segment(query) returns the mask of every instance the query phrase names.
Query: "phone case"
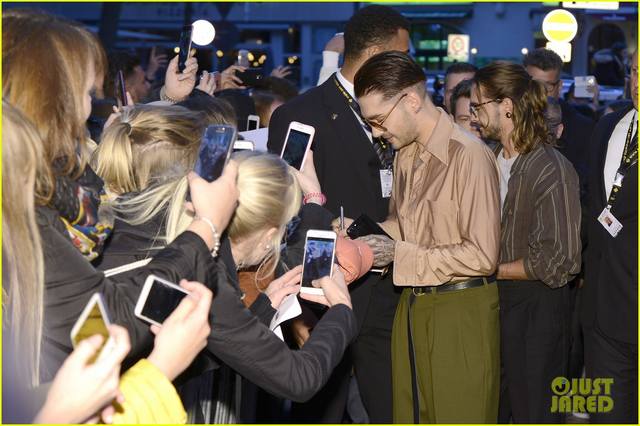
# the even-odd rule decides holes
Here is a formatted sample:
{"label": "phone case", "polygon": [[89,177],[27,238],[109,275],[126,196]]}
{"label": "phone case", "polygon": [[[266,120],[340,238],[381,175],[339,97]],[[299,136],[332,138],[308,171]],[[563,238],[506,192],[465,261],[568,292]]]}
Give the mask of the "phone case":
{"label": "phone case", "polygon": [[368,235],[384,235],[391,238],[378,224],[365,214],[361,214],[347,229],[346,232],[348,236],[352,239],[356,239]]}

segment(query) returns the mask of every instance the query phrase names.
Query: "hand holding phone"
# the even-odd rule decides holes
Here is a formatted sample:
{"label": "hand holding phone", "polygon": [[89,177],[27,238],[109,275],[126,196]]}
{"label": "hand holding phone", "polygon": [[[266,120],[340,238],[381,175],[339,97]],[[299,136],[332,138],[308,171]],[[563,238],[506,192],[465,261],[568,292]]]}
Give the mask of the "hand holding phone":
{"label": "hand holding phone", "polygon": [[196,76],[198,68],[198,63],[196,58],[191,56],[186,60],[184,69],[181,73],[178,70],[179,55],[175,55],[170,61],[165,74],[165,83],[164,85],[165,95],[170,98],[176,100],[181,100],[186,98],[194,89],[196,82]]}
{"label": "hand holding phone", "polygon": [[152,324],[151,329],[156,335],[153,350],[148,359],[166,375],[171,381],[189,366],[197,355],[206,346],[206,342],[211,330],[209,324],[209,316],[213,295],[211,291],[200,283],[182,280],[179,287],[189,292],[189,296],[183,298],[175,309],[162,324],[162,328]]}
{"label": "hand holding phone", "polygon": [[224,166],[228,163],[237,135],[235,127],[228,125],[210,125],[204,131],[197,159],[193,170],[201,177],[209,182],[213,182],[216,179],[221,176]]}
{"label": "hand holding phone", "polygon": [[302,276],[301,281],[301,293],[322,294],[322,289],[314,287],[312,282],[327,276],[330,278],[333,272],[333,267],[335,256],[336,235],[333,231],[315,230],[308,230],[306,236],[304,251]]}
{"label": "hand holding phone", "polygon": [[157,326],[161,326],[164,321],[170,316],[189,292],[175,284],[154,275],[149,275],[146,280],[135,307],[134,313],[137,317]]}
{"label": "hand holding phone", "polygon": [[[189,190],[192,197],[192,207],[197,217],[206,218],[212,222],[219,234],[221,234],[227,226],[236,208],[238,199],[238,192],[236,184],[238,167],[232,159],[224,168],[222,176],[210,183],[200,177],[195,172],[190,172],[187,177],[189,182]],[[212,238],[211,231],[203,221],[196,220],[186,229],[199,235],[208,245],[211,250],[215,242]],[[213,204],[211,200],[217,200]]]}
{"label": "hand holding phone", "polygon": [[289,126],[283,147],[280,156],[290,165],[298,170],[302,171],[315,134],[315,128],[295,121],[292,121]]}
{"label": "hand holding phone", "polygon": [[352,309],[352,305],[349,291],[342,272],[338,266],[334,264],[333,269],[333,273],[331,277],[326,276],[313,282],[314,286],[317,286],[321,293],[315,293],[305,292],[301,290],[300,297],[306,300],[324,305],[330,307],[340,304],[343,304]]}
{"label": "hand holding phone", "polygon": [[[125,402],[119,390],[119,380],[121,363],[130,350],[130,342],[126,328],[111,324],[108,328],[110,338],[114,341],[110,352],[104,352],[104,341],[101,335],[94,335],[86,339],[81,340],[76,348],[67,358],[57,373],[48,391],[45,403],[38,413],[34,423],[74,424],[83,423],[95,417],[101,408],[115,400],[121,403]],[[106,355],[98,357],[97,361],[93,362],[100,351]]]}

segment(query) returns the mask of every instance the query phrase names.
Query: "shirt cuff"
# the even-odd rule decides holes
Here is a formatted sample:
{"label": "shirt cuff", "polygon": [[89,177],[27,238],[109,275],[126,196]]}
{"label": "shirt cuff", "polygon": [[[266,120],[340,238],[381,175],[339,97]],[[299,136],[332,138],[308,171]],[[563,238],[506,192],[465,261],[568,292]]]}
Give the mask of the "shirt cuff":
{"label": "shirt cuff", "polygon": [[322,52],[323,61],[321,66],[325,67],[338,68],[339,66],[339,59],[340,55],[338,52],[330,51],[326,51],[326,50]]}

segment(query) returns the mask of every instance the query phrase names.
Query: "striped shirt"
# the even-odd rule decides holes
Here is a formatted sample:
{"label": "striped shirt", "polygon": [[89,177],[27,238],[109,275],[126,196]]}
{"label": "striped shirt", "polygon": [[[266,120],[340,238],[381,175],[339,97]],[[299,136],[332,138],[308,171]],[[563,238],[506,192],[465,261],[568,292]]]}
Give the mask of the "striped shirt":
{"label": "striped shirt", "polygon": [[[576,172],[570,162],[554,148],[545,144],[540,144],[530,152],[518,157],[512,167],[502,215],[501,228],[500,263],[507,263],[523,258],[525,272],[531,280],[538,280],[553,288],[562,287],[580,271],[581,261],[581,251],[580,232],[581,210],[579,196],[579,180]],[[500,148],[496,152],[500,156]]]}

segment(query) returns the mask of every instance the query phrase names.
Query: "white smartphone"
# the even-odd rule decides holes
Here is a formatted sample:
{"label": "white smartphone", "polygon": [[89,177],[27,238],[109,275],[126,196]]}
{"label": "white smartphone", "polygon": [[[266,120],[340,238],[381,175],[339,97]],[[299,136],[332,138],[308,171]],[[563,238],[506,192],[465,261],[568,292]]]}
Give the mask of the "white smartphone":
{"label": "white smartphone", "polygon": [[281,157],[289,164],[293,167],[301,171],[302,171],[307,155],[312,143],[315,132],[315,128],[295,121],[292,121],[289,126],[285,140],[285,142],[281,152]]}
{"label": "white smartphone", "polygon": [[260,117],[256,115],[249,115],[247,119],[247,125],[246,129],[247,131],[254,130],[258,129],[260,125]]}
{"label": "white smartphone", "polygon": [[81,341],[97,334],[103,336],[103,342],[100,349],[97,352],[88,362],[93,363],[105,354],[109,353],[115,344],[114,340],[109,333],[108,326],[111,324],[104,301],[100,293],[94,293],[74,325],[70,334],[72,345],[75,349]]}
{"label": "white smartphone", "polygon": [[595,87],[597,83],[595,76],[576,76],[574,79],[574,96],[577,98],[592,98],[595,92]]}
{"label": "white smartphone", "polygon": [[137,317],[155,325],[161,326],[163,322],[167,319],[180,303],[190,292],[173,283],[153,275],[149,275],[146,280],[140,295],[136,304],[134,312]]}
{"label": "white smartphone", "polygon": [[247,150],[253,151],[255,148],[255,146],[253,142],[248,140],[239,140],[234,143],[233,150],[233,152],[235,152]]}
{"label": "white smartphone", "polygon": [[303,271],[301,281],[301,292],[322,295],[324,290],[313,287],[312,281],[327,276],[331,277],[332,275],[335,254],[336,240],[336,233],[332,231],[316,230],[308,230],[306,236],[303,261]]}

